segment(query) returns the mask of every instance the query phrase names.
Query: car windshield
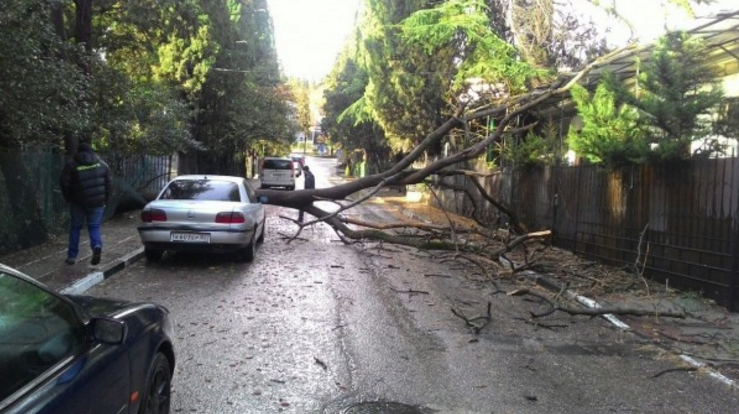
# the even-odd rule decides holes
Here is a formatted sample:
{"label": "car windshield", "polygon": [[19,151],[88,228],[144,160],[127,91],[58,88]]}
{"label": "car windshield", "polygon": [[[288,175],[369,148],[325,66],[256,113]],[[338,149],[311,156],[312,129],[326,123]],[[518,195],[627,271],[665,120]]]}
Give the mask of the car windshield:
{"label": "car windshield", "polygon": [[72,307],[56,296],[28,282],[0,270],[0,295],[3,299],[0,305],[0,366],[2,370],[0,377],[0,401],[5,399],[56,363],[68,356],[80,352],[85,342],[84,328],[79,322]]}
{"label": "car windshield", "polygon": [[194,200],[217,201],[225,201],[240,202],[241,200],[239,189],[236,183],[228,181],[206,180],[177,180],[170,183],[159,199],[174,200]]}
{"label": "car windshield", "polygon": [[264,159],[263,169],[271,169],[290,170],[292,167],[292,161],[287,159]]}

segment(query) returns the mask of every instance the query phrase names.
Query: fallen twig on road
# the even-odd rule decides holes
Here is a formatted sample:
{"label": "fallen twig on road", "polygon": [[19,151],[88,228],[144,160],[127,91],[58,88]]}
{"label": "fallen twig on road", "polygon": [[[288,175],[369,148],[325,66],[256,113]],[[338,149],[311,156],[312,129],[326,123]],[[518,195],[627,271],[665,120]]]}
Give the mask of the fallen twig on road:
{"label": "fallen twig on road", "polygon": [[684,319],[687,315],[683,312],[658,311],[626,308],[571,308],[559,305],[545,295],[526,289],[518,289],[506,294],[509,296],[522,296],[529,295],[540,299],[546,303],[549,307],[547,311],[539,313],[529,312],[533,318],[537,318],[550,315],[557,311],[561,311],[573,315],[600,316],[609,314],[616,315],[649,316],[656,316],[677,318]]}
{"label": "fallen twig on road", "polygon": [[405,291],[399,290],[393,288],[389,288],[393,291],[398,293],[417,294],[423,294],[427,295],[430,293],[426,291],[421,291],[409,289]]}
{"label": "fallen twig on road", "polygon": [[323,361],[317,357],[314,356],[315,363],[325,370],[329,369],[328,368],[327,364]]}
{"label": "fallen twig on road", "polygon": [[[451,308],[452,313],[456,316],[464,320],[467,326],[471,327],[475,334],[479,334],[481,330],[485,327],[492,321],[491,312],[491,304],[492,303],[488,302],[487,307],[487,314],[484,316],[479,316],[471,318],[466,317],[462,311],[454,307]],[[481,324],[474,323],[480,320],[485,321]]]}
{"label": "fallen twig on road", "polygon": [[674,368],[666,369],[657,373],[653,375],[649,378],[656,378],[667,373],[681,371],[689,372],[698,371],[701,367],[685,366],[683,367],[678,367]]}

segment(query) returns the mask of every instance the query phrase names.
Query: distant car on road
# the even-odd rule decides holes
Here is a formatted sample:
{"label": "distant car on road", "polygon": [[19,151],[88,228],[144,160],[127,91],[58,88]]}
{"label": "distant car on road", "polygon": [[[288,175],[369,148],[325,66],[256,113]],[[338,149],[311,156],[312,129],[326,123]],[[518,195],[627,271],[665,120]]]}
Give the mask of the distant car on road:
{"label": "distant car on road", "polygon": [[305,165],[305,156],[301,154],[294,153],[290,155],[290,158],[294,161],[299,163],[301,168]]}
{"label": "distant car on road", "polygon": [[291,158],[285,157],[265,157],[262,163],[260,171],[261,188],[283,187],[291,191],[295,189],[295,181],[296,175],[294,163]]}
{"label": "distant car on road", "polygon": [[56,292],[17,270],[0,264],[0,384],[0,412],[4,414],[39,413],[118,413],[165,414],[170,412],[170,392],[175,363],[172,326],[167,308],[151,303],[134,303],[74,295],[64,295]]}
{"label": "distant car on road", "polygon": [[257,243],[263,241],[265,236],[266,219],[264,206],[258,201],[254,190],[247,180],[241,177],[212,175],[184,175],[171,180],[160,193],[157,198],[145,206],[141,213],[141,224],[137,229],[144,245],[146,258],[149,262],[159,261],[165,251],[238,252],[245,261],[250,262],[255,258]]}

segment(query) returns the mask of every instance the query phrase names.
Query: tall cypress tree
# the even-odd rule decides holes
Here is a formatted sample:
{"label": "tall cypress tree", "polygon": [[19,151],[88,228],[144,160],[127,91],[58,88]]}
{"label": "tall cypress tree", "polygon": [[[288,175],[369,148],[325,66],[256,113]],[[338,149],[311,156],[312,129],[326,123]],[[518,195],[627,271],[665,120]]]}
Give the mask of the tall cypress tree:
{"label": "tall cypress tree", "polygon": [[[620,101],[638,108],[641,112],[640,121],[649,127],[649,144],[653,144],[650,153],[651,159],[669,161],[691,157],[691,143],[702,140],[711,133],[709,121],[706,116],[723,100],[723,91],[719,83],[715,67],[707,66],[708,52],[701,40],[684,32],[672,32],[659,39],[649,60],[644,63],[637,87],[629,88],[613,79],[606,79],[609,87],[615,91]],[[714,153],[718,148],[707,148],[706,154]]]}

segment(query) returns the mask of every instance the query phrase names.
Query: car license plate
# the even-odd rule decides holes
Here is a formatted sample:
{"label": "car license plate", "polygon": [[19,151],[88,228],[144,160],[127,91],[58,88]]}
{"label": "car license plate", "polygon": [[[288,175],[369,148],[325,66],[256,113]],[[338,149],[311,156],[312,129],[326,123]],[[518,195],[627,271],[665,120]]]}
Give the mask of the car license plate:
{"label": "car license plate", "polygon": [[210,233],[177,233],[173,232],[171,235],[171,241],[174,242],[200,243],[210,243]]}

